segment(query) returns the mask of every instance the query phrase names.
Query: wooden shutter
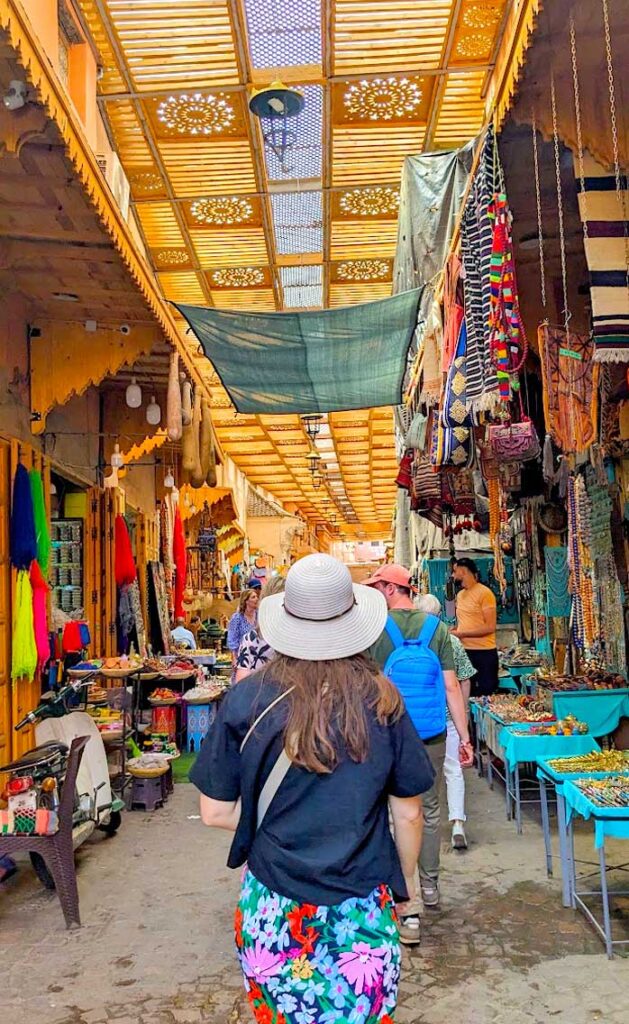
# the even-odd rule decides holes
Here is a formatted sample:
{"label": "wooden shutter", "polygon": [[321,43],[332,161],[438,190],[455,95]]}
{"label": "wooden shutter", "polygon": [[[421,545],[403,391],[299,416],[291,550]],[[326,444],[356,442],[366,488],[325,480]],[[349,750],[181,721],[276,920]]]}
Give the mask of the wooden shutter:
{"label": "wooden shutter", "polygon": [[101,590],[102,560],[101,489],[94,487],[87,491],[87,506],[84,537],[84,585],[85,615],[90,629],[91,641],[90,649],[92,656],[97,657],[103,653],[104,649],[102,633],[102,594]]}
{"label": "wooden shutter", "polygon": [[96,487],[88,491],[86,531],[85,571],[86,579],[86,612],[92,639],[91,649],[93,656],[113,657],[116,653],[116,605],[114,524],[116,512],[120,505],[120,499],[116,491],[109,489],[104,490]]}

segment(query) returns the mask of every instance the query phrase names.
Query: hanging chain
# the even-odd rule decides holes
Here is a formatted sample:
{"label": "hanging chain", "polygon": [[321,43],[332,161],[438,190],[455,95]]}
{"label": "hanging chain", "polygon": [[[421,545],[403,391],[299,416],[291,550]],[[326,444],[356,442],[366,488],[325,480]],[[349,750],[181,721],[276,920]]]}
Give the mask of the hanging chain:
{"label": "hanging chain", "polygon": [[571,10],[569,26],[573,83],[575,114],[578,168],[580,187],[580,209],[583,228],[584,244],[588,241],[588,229],[586,205],[587,195],[585,184],[584,152],[583,150],[580,93],[576,44],[576,36],[574,20],[574,16]]}
{"label": "hanging chain", "polygon": [[626,274],[626,285],[629,293],[629,239],[627,225],[625,183],[621,179],[616,108],[615,87],[609,15],[608,0],[602,0],[607,71],[609,92],[609,100],[616,192],[621,211],[624,231]]}
{"label": "hanging chain", "polygon": [[537,212],[538,234],[540,274],[541,299],[543,308],[546,308],[545,256],[544,253],[544,244],[542,224],[542,213],[541,194],[536,122],[535,114],[533,114],[532,125],[532,135]]}
{"label": "hanging chain", "polygon": [[567,342],[569,334],[569,322],[571,318],[568,301],[567,271],[566,262],[563,203],[561,177],[559,141],[554,74],[551,71],[551,100],[556,181],[560,250],[564,307],[563,311],[565,332]]}

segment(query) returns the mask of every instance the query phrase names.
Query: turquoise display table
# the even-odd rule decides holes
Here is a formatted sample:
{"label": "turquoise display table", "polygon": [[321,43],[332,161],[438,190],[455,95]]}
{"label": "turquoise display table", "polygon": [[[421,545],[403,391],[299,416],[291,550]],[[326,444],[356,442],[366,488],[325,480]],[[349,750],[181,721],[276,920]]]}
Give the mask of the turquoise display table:
{"label": "turquoise display table", "polygon": [[[595,928],[603,940],[608,958],[612,958],[615,946],[629,946],[629,939],[613,939],[611,920],[610,896],[623,897],[629,896],[629,890],[609,890],[607,882],[607,867],[605,847],[606,837],[629,840],[629,807],[602,807],[592,802],[573,782],[563,781],[563,797],[566,808],[565,845],[568,852],[568,863],[571,903],[574,908],[582,911]],[[595,846],[599,854],[600,890],[578,890],[574,853],[573,822],[576,815],[594,823]],[[603,919],[602,924],[583,899],[588,898],[601,898]],[[615,870],[625,869],[626,865],[615,867]]]}
{"label": "turquoise display table", "polygon": [[602,778],[625,773],[621,772],[563,772],[551,766],[548,761],[555,758],[537,757],[537,774],[540,790],[540,800],[546,859],[547,875],[552,876],[553,866],[550,827],[548,791],[549,785],[554,788],[556,795],[560,860],[562,875],[562,902],[565,907],[571,906],[569,859],[569,852],[565,846],[566,813],[564,797],[564,783],[583,777],[592,778]]}
{"label": "turquoise display table", "polygon": [[532,733],[535,723],[529,724],[517,724],[503,727],[498,736],[498,744],[502,751],[502,758],[505,763],[505,783],[507,790],[508,808],[514,807],[517,832],[522,834],[522,802],[538,803],[539,795],[533,800],[523,801],[521,789],[520,765],[527,763],[537,764],[539,758],[555,758],[565,756],[576,756],[600,750],[599,746],[591,735],[542,735]]}
{"label": "turquoise display table", "polygon": [[591,734],[598,737],[606,736],[617,728],[622,717],[629,717],[629,688],[614,690],[587,690],[553,693],[552,697],[554,713],[558,719],[563,719],[570,713],[580,721],[587,723]]}
{"label": "turquoise display table", "polygon": [[540,665],[525,666],[517,665],[510,665],[505,663],[504,668],[508,673],[519,693],[532,693],[536,687],[534,675]]}

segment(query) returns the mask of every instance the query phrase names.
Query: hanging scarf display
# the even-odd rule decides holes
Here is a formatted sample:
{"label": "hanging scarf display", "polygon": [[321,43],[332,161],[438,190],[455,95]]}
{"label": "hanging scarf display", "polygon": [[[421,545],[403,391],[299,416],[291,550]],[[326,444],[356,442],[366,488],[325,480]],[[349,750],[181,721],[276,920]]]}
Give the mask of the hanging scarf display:
{"label": "hanging scarf display", "polygon": [[487,132],[477,168],[464,209],[461,222],[461,254],[464,276],[464,303],[467,328],[467,401],[470,408],[475,411],[492,409],[496,404],[498,383],[495,369],[490,359],[488,326],[490,318],[491,294],[490,273],[493,231],[489,215],[489,208],[496,190],[496,180],[499,176],[493,130],[490,126]]}
{"label": "hanging scarf display", "polygon": [[505,192],[501,192],[495,195],[489,209],[489,217],[493,224],[490,278],[491,286],[489,328],[490,332],[489,341],[490,357],[497,374],[500,398],[506,402],[510,401],[514,385],[513,378],[523,366],[527,352],[527,341],[520,313],[511,234],[511,216]]}
{"label": "hanging scarf display", "polygon": [[461,275],[461,261],[458,254],[452,253],[446,263],[444,270],[443,300],[444,320],[441,370],[447,372],[455,355],[461,326],[464,316],[463,297]]}
{"label": "hanging scarf display", "polygon": [[572,333],[567,336],[564,329],[544,323],[538,327],[538,342],[542,374],[544,409],[546,428],[555,444],[566,454],[583,452],[592,444],[596,437],[597,405],[595,399],[597,391],[595,385],[598,373],[593,363],[594,344],[590,337]]}
{"label": "hanging scarf display", "polygon": [[12,680],[23,679],[27,681],[33,681],[37,669],[38,657],[34,628],[33,609],[33,593],[28,572],[24,570],[20,570],[17,577],[12,644],[12,659],[11,676]]}
{"label": "hanging scarf display", "polygon": [[44,578],[48,578],[51,545],[48,520],[45,504],[42,476],[38,470],[32,469],[29,474],[29,479],[32,499],[35,531],[37,546],[37,560]]}
{"label": "hanging scarf display", "polygon": [[434,404],[439,401],[441,382],[440,362],[443,339],[443,326],[440,305],[434,297],[427,292],[427,306],[422,299],[421,309],[427,309],[426,319],[419,324],[417,332],[418,344],[418,351],[412,367],[405,395],[405,403],[415,403]]}
{"label": "hanging scarf display", "polygon": [[13,486],[13,493],[10,526],[10,556],[11,564],[19,570],[29,570],[32,561],[37,557],[37,539],[35,525],[32,494],[28,471],[20,462],[16,469]]}
{"label": "hanging scarf display", "polygon": [[447,466],[460,467],[469,467],[474,462],[474,439],[472,430],[467,427],[447,427],[443,426],[441,415],[437,415],[434,419],[430,459],[432,466],[438,468]]}
{"label": "hanging scarf display", "polygon": [[454,353],[447,373],[442,402],[441,420],[444,427],[470,427],[474,424],[467,405],[467,332],[465,319],[461,319],[459,326],[459,332]]}
{"label": "hanging scarf display", "polygon": [[115,553],[115,579],[117,587],[121,588],[133,582],[137,577],[137,571],[133,555],[130,538],[126,522],[123,515],[119,514],[115,517],[114,531]]}
{"label": "hanging scarf display", "polygon": [[47,619],[47,601],[49,588],[38,563],[35,559],[30,568],[30,581],[32,589],[34,635],[38,659],[38,666],[40,669],[50,656],[50,649]]}
{"label": "hanging scarf display", "polygon": [[[421,517],[427,519],[436,526],[441,527],[443,522],[441,502],[441,486],[439,477],[431,463],[429,450],[423,450],[414,452],[412,472],[411,501],[411,510],[418,513]],[[434,420],[438,418],[435,413],[431,412],[428,419],[428,433],[432,434]]]}
{"label": "hanging scarf display", "polygon": [[558,618],[569,617],[571,609],[571,599],[569,589],[568,551],[566,547],[551,547],[545,546],[544,555],[546,569],[547,589],[547,607],[549,616]]}
{"label": "hanging scarf display", "polygon": [[629,193],[626,176],[620,175],[618,181],[586,152],[583,156],[583,179],[576,166],[579,212],[584,225],[584,248],[590,275],[590,287],[595,353],[594,360],[605,362],[629,362],[629,274],[627,237],[628,231]]}
{"label": "hanging scarf display", "polygon": [[174,601],[174,615],[175,619],[184,615],[183,599],[186,577],[186,552],[185,539],[182,521],[178,505],[175,510],[173,537],[173,554],[175,570]]}

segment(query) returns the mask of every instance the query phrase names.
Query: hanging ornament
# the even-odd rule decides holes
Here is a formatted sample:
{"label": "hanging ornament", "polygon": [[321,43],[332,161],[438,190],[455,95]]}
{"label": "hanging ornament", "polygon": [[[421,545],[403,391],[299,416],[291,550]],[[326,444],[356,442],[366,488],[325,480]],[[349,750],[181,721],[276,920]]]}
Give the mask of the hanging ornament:
{"label": "hanging ornament", "polygon": [[169,469],[166,474],[164,480],[164,487],[168,489],[173,489],[175,485],[175,481],[174,476],[171,469]]}
{"label": "hanging ornament", "polygon": [[159,405],[154,394],[151,398],[146,410],[146,419],[149,424],[153,426],[159,425],[161,418],[161,410]]}
{"label": "hanging ornament", "polygon": [[141,388],[137,383],[135,377],[132,377],[130,384],[127,386],[125,394],[126,403],[129,408],[139,408],[142,403],[142,392]]}

